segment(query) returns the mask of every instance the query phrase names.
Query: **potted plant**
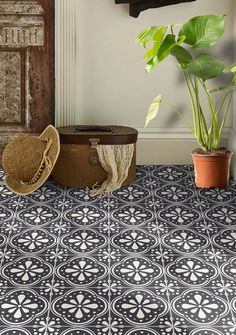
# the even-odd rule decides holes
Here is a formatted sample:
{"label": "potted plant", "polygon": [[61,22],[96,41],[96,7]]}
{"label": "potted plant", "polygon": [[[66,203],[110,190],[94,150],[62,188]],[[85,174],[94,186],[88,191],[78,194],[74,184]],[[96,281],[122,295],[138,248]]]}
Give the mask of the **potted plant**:
{"label": "potted plant", "polygon": [[[166,58],[170,56],[175,57],[179,68],[182,73],[190,99],[192,112],[192,122],[189,122],[180,111],[166,101],[163,101],[160,94],[154,100],[151,105],[146,118],[146,126],[157,114],[161,103],[168,103],[180,116],[198,141],[199,147],[192,151],[195,173],[195,182],[197,187],[209,188],[210,187],[226,187],[228,183],[230,162],[232,153],[221,145],[222,134],[228,114],[231,108],[233,92],[236,86],[236,64],[227,66],[220,60],[212,56],[206,49],[210,49],[224,34],[225,20],[225,15],[208,15],[194,17],[182,25],[162,25],[149,27],[143,31],[138,35],[136,40],[145,48],[150,44],[152,45],[146,52],[144,56],[147,72],[155,68]],[[209,80],[231,72],[229,84],[213,88],[209,86]],[[203,108],[203,99],[207,100],[207,109]]]}

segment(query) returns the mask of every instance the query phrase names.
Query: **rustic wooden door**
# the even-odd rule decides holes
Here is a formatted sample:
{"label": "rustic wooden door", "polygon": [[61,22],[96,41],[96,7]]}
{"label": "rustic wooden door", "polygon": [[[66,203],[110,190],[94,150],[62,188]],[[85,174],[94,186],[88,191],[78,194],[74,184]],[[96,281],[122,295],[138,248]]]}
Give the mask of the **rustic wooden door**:
{"label": "rustic wooden door", "polygon": [[24,133],[29,134],[39,134],[49,123],[54,124],[54,118],[55,83],[54,68],[54,0],[0,0],[0,162],[3,149],[8,141],[15,135]]}

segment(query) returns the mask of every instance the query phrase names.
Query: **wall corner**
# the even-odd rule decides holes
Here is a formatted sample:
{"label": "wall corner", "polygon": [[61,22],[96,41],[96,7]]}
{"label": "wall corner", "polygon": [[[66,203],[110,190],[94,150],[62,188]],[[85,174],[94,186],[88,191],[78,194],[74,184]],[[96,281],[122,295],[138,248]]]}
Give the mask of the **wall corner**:
{"label": "wall corner", "polygon": [[233,153],[231,163],[231,175],[236,182],[236,132],[234,128],[232,128],[229,140],[229,148]]}
{"label": "wall corner", "polygon": [[[236,92],[234,92],[233,101],[233,107],[232,124],[232,128],[230,137],[229,142],[229,148],[233,153],[231,164],[231,174],[234,180],[236,181]],[[232,35],[234,47],[233,50],[233,62],[236,56],[236,47],[234,42],[236,39],[236,23],[234,19],[233,22],[233,37]],[[232,12],[234,16],[236,13],[236,4],[233,0],[232,3]]]}

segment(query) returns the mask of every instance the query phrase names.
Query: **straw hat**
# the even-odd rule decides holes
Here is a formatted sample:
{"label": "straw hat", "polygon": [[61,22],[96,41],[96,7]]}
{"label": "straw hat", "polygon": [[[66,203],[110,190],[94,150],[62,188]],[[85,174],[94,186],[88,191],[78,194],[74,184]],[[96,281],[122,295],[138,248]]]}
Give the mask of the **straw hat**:
{"label": "straw hat", "polygon": [[60,142],[59,135],[55,127],[49,125],[39,137],[27,136],[20,136],[15,138],[8,144],[3,153],[2,162],[3,168],[6,173],[5,183],[9,189],[18,194],[25,195],[32,193],[44,183],[50,175],[59,155],[60,149]]}

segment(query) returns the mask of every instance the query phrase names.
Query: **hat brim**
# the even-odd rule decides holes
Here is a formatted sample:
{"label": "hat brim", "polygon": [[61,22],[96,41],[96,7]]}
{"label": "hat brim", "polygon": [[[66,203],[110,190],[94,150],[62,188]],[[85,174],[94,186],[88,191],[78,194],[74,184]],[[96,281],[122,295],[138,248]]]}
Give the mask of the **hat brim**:
{"label": "hat brim", "polygon": [[48,155],[52,164],[50,168],[46,165],[45,165],[43,170],[39,178],[35,183],[31,184],[24,184],[20,181],[15,179],[10,175],[5,176],[5,183],[8,188],[15,193],[21,195],[27,195],[32,193],[43,185],[50,175],[57,160],[60,152],[60,140],[59,135],[56,129],[56,128],[51,125],[49,125],[38,138],[41,140],[52,139],[52,144],[48,152]]}

